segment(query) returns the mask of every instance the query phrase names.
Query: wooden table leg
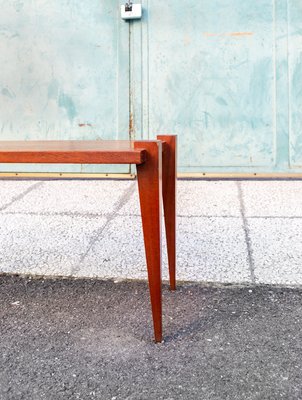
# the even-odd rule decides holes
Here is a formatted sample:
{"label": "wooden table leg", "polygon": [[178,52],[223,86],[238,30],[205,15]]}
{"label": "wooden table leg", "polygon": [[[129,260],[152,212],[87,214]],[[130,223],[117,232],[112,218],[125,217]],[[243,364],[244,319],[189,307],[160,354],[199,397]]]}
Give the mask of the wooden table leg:
{"label": "wooden table leg", "polygon": [[150,293],[154,327],[155,341],[162,342],[162,304],[161,281],[161,191],[162,147],[162,143],[158,141],[146,141],[142,142],[135,142],[134,148],[143,148],[147,150],[146,160],[143,164],[137,165],[137,173],[141,211],[145,247],[148,275]]}
{"label": "wooden table leg", "polygon": [[165,223],[166,236],[169,266],[170,286],[171,291],[176,289],[176,155],[177,135],[160,135],[156,138],[164,142],[163,155],[162,177],[163,185],[163,199]]}

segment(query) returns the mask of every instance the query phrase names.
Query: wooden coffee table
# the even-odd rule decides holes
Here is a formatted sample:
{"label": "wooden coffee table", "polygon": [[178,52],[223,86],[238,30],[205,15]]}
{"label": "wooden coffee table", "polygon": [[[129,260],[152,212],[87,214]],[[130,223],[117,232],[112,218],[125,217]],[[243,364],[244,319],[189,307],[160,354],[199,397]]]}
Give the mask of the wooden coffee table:
{"label": "wooden coffee table", "polygon": [[162,305],[161,282],[161,212],[163,199],[166,233],[169,266],[170,286],[171,290],[175,290],[176,286],[176,195],[176,143],[177,139],[175,135],[159,135],[155,141],[104,141],[100,140],[92,141],[0,141],[0,163],[39,163],[86,164],[136,164],[145,249],[154,328],[155,342],[162,342]]}

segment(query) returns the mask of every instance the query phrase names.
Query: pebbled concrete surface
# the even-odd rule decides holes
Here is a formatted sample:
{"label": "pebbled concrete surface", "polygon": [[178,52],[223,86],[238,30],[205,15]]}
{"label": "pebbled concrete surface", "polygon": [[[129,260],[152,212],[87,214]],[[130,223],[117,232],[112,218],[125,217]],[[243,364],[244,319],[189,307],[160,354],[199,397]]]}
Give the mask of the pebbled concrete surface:
{"label": "pebbled concrete surface", "polygon": [[[128,279],[146,279],[146,270],[136,181],[89,181],[85,180],[69,181],[12,181],[0,180],[0,272],[21,273],[49,276],[65,276]],[[302,261],[301,245],[302,241],[301,218],[302,181],[217,181],[179,180],[178,185],[178,254],[177,258],[178,278],[183,281],[237,283],[259,283],[293,285],[302,285],[301,267]],[[163,248],[163,277],[167,278],[166,252]]]}
{"label": "pebbled concrete surface", "polygon": [[[98,215],[106,215],[115,212],[121,197],[130,190],[129,197],[135,189],[135,182],[130,180],[120,181],[103,180],[99,181],[66,181],[41,181],[39,186],[34,190],[30,191],[27,195],[23,197],[13,205],[12,210],[16,213],[25,213],[32,212],[40,214],[51,213],[62,214],[66,213],[76,215],[86,215],[91,216]],[[117,190],[114,190],[115,185]]]}
{"label": "pebbled concrete surface", "polygon": [[0,276],[0,398],[4,400],[29,399],[33,400],[88,399],[114,400],[127,399],[155,400],[164,399],[243,400],[302,399],[302,333],[301,329],[302,313],[302,289],[259,286],[249,287],[223,286],[213,287],[197,284],[183,284],[173,293],[164,288],[164,322],[165,342],[157,345],[152,342],[149,298],[146,284],[142,282],[121,282],[89,280],[43,280],[22,278],[15,276]]}
{"label": "pebbled concrete surface", "polygon": [[[246,248],[241,221],[233,218],[227,220],[219,218],[201,219],[179,217],[178,226],[178,279],[185,281],[248,282],[250,278],[246,257]],[[89,250],[81,264],[81,269],[72,273],[73,276],[86,276],[96,277],[100,276],[108,278],[112,277],[112,265],[114,265],[114,277],[122,279],[127,272],[127,278],[146,279],[147,275],[145,264],[145,256],[140,217],[132,216],[118,216],[107,225],[102,234],[102,240],[97,240]],[[168,279],[168,269],[166,253],[166,246],[163,245],[163,279]],[[225,253],[226,248],[232,248],[232,252],[226,258]],[[129,230],[133,245],[129,245]]]}
{"label": "pebbled concrete surface", "polygon": [[[180,180],[178,183],[178,216],[195,217],[240,217],[240,202],[238,196],[237,182],[233,181],[214,181]],[[140,215],[139,201],[138,198],[137,193],[134,192],[131,197],[129,202],[121,209],[121,214],[132,215]]]}
{"label": "pebbled concrete surface", "polygon": [[302,229],[302,219],[296,218],[292,219],[284,218],[264,219],[250,219],[249,224],[250,228],[253,252],[255,263],[255,275],[258,283],[286,284],[293,285],[302,282],[302,239],[301,235]]}
{"label": "pebbled concrete surface", "polygon": [[73,215],[37,215],[17,214],[9,215],[5,214],[1,216],[0,235],[1,240],[0,245],[1,251],[0,255],[1,269],[5,272],[27,274],[35,274],[39,275],[43,272],[48,275],[59,276],[67,276],[71,275],[73,270],[79,266],[83,250],[88,247],[92,237],[103,228],[106,222],[105,218],[101,216],[96,219],[93,219],[83,216],[74,217]]}
{"label": "pebbled concrete surface", "polygon": [[246,206],[246,216],[251,217],[302,217],[301,196],[302,188],[301,190],[302,180],[283,180],[281,181],[246,181],[241,183]]}

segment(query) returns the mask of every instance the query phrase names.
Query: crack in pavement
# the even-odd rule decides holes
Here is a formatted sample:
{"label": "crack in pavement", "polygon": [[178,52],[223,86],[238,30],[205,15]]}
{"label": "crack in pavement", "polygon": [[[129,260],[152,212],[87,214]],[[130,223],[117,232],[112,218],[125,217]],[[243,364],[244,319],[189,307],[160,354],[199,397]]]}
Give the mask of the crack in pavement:
{"label": "crack in pavement", "polygon": [[1,207],[0,208],[0,212],[1,212],[5,210],[13,204],[18,201],[22,199],[29,193],[34,190],[35,190],[44,185],[44,182],[37,182],[28,188],[23,192],[13,197],[11,201]]}
{"label": "crack in pavement", "polygon": [[62,217],[69,217],[74,218],[72,217],[81,218],[94,219],[98,218],[103,217],[107,218],[110,214],[111,213],[103,213],[105,214],[100,213],[82,212],[70,211],[46,212],[16,211],[9,211],[1,213],[4,215],[21,215],[34,216],[55,217],[57,216]]}
{"label": "crack in pavement", "polygon": [[240,210],[243,223],[243,227],[245,236],[245,240],[247,248],[248,256],[248,260],[251,279],[251,280],[254,285],[256,281],[255,278],[255,269],[254,264],[253,253],[251,243],[250,232],[247,219],[245,213],[245,207],[243,197],[241,182],[238,181],[237,184],[238,192],[238,196],[240,204]]}
{"label": "crack in pavement", "polygon": [[[43,212],[25,211],[5,211],[1,213],[4,215],[18,215],[41,216],[51,217],[54,216],[62,216],[82,218],[94,219],[102,217],[108,218],[111,214],[110,213],[88,212],[64,211]],[[177,216],[178,218],[193,219],[197,218],[214,219],[242,219],[242,215],[239,216],[235,215],[192,215],[178,214]],[[251,215],[247,217],[250,219],[284,219],[289,220],[302,219],[302,215],[287,216],[281,215]],[[116,213],[115,216],[118,217],[141,217],[141,213]]]}
{"label": "crack in pavement", "polygon": [[134,192],[136,187],[136,182],[133,182],[133,183],[125,192],[117,202],[112,212],[106,215],[107,219],[105,223],[101,228],[96,231],[94,235],[92,235],[87,248],[80,258],[79,263],[77,266],[73,267],[71,271],[71,275],[74,275],[80,270],[81,266],[89,252],[94,245],[100,238],[102,234],[108,225],[115,217],[119,210],[127,203]]}

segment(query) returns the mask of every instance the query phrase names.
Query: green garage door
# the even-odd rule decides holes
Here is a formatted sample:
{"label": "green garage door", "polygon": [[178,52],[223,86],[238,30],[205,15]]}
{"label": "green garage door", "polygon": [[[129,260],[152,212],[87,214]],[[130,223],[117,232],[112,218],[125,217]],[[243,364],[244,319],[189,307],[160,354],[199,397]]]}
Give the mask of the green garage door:
{"label": "green garage door", "polygon": [[[14,1],[0,0],[0,54],[1,66],[0,89],[0,140],[79,139],[129,139],[129,60],[128,25],[121,21],[119,13],[119,2],[115,0],[106,1],[92,0],[60,0]],[[0,165],[0,171],[41,171],[90,172],[107,171],[109,166],[23,165]],[[129,171],[128,166],[110,168],[110,172]]]}
{"label": "green garage door", "polygon": [[181,172],[238,173],[283,173],[300,172],[302,163],[302,0],[202,0],[180,0],[152,1],[142,0],[146,16],[141,25],[137,23],[133,26],[132,48],[135,54],[142,53],[142,58],[134,57],[133,78],[136,95],[136,130],[152,138],[158,132],[176,132],[179,136],[179,159]]}
{"label": "green garage door", "polygon": [[[123,1],[77,0],[42,0],[24,2],[0,0],[0,52],[1,56],[0,105],[0,139],[100,139],[153,138],[159,133],[175,133],[179,135],[179,171],[191,173],[301,173],[302,157],[302,0],[185,0],[141,0],[143,8],[143,20],[128,22],[121,20],[119,8]],[[2,166],[0,171],[41,171],[108,172],[108,166]],[[129,167],[110,167],[110,172],[129,172]]]}

